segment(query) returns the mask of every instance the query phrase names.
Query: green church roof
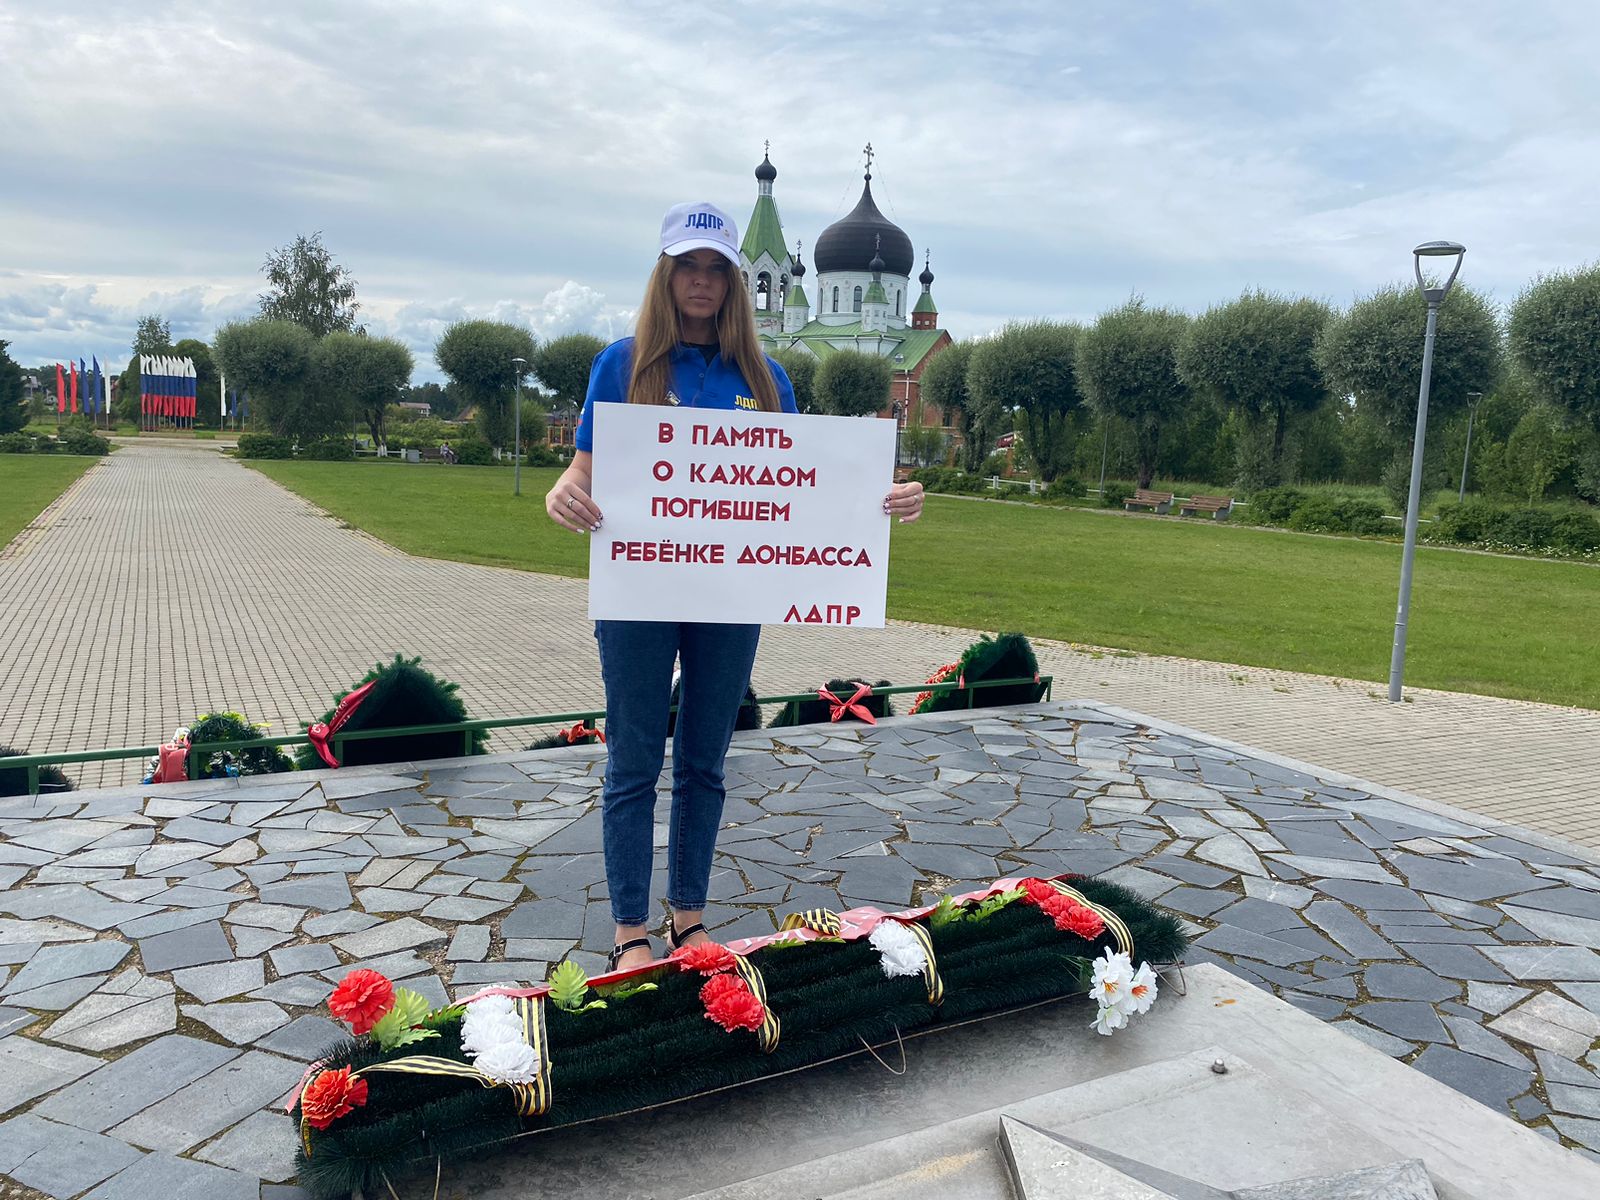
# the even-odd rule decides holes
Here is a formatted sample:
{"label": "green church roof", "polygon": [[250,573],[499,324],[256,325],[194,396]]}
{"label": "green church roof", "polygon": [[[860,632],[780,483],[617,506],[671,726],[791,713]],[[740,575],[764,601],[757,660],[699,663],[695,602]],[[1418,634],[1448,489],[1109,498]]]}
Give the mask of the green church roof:
{"label": "green church roof", "polygon": [[798,283],[791,287],[790,293],[785,303],[787,307],[792,307],[804,309],[809,309],[809,304],[805,292]]}
{"label": "green church roof", "polygon": [[931,296],[931,291],[925,290],[920,296],[912,311],[916,313],[937,313],[937,308]]}
{"label": "green church roof", "polygon": [[863,303],[888,304],[887,297],[880,280],[874,279],[868,288],[863,298]]}
{"label": "green church roof", "polygon": [[[893,369],[898,372],[914,371],[946,334],[942,329],[919,330],[908,328],[879,333],[863,333],[859,321],[841,325],[825,325],[814,319],[794,333],[760,336],[765,350],[784,349],[801,344],[821,361],[840,351],[851,349],[850,343],[858,338],[875,344],[881,340],[896,343],[889,357]],[[901,356],[901,361],[893,361],[896,354]],[[832,342],[844,342],[841,347]]]}
{"label": "green church roof", "polygon": [[748,261],[754,263],[765,251],[779,267],[785,267],[789,260],[788,251],[784,241],[781,223],[775,202],[770,195],[760,195],[757,200],[741,244],[741,252]]}

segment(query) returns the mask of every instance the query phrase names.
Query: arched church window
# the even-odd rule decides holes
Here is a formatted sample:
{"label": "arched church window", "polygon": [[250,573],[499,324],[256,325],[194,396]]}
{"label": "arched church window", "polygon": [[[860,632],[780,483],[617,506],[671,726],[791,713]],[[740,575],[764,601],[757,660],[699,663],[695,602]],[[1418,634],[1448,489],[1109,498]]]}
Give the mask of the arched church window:
{"label": "arched church window", "polygon": [[834,286],[832,290],[832,312],[837,313],[839,310],[840,292],[838,286]]}
{"label": "arched church window", "polygon": [[767,311],[770,307],[770,298],[771,278],[769,273],[763,271],[757,276],[755,306],[758,311]]}
{"label": "arched church window", "polygon": [[901,290],[897,288],[896,291],[895,314],[897,317],[903,315],[902,308],[903,299]]}
{"label": "arched church window", "polygon": [[778,296],[778,306],[783,307],[787,303],[790,281],[788,275],[782,275],[780,278]]}
{"label": "arched church window", "polygon": [[862,306],[863,289],[859,285],[854,288],[853,299],[853,311],[857,313],[861,312]]}

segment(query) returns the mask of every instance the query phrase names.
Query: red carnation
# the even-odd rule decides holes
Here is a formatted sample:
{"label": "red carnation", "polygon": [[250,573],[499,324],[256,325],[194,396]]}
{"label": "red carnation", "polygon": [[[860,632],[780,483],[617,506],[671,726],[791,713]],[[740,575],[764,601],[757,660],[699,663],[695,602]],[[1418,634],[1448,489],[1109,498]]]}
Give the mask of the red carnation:
{"label": "red carnation", "polygon": [[741,977],[736,974],[724,974],[713,975],[701,988],[700,995],[702,1003],[709,1007],[714,1000],[733,992],[751,992],[748,983]]}
{"label": "red carnation", "polygon": [[[737,1029],[759,1030],[765,1018],[765,1009],[746,985],[739,988],[728,988],[707,1002],[706,1016],[730,1032]],[[714,977],[712,981],[733,977],[723,975]]]}
{"label": "red carnation", "polygon": [[1092,910],[1080,904],[1070,902],[1059,911],[1051,914],[1057,929],[1064,932],[1070,932],[1086,940],[1092,940],[1103,934],[1105,927],[1104,920]]}
{"label": "red carnation", "polygon": [[678,962],[684,970],[697,971],[704,975],[711,975],[732,969],[735,962],[735,955],[725,946],[712,942],[707,942],[696,945],[681,947],[672,954],[672,959]]}
{"label": "red carnation", "polygon": [[[349,1067],[321,1071],[303,1091],[301,1098],[302,1115],[309,1124],[318,1129],[325,1129],[336,1119],[352,1112],[355,1107],[365,1105],[368,1097],[368,1083],[362,1078],[351,1079]],[[357,972],[368,974],[375,972]]]}
{"label": "red carnation", "polygon": [[365,1035],[393,1007],[395,994],[394,984],[380,973],[369,969],[359,969],[349,973],[329,997],[328,1006],[331,1013],[337,1018],[350,1024],[355,1035]]}
{"label": "red carnation", "polygon": [[1064,898],[1061,893],[1042,880],[1035,878],[1029,878],[1022,881],[1021,888],[1026,893],[1023,902],[1043,907],[1050,901],[1057,898]]}

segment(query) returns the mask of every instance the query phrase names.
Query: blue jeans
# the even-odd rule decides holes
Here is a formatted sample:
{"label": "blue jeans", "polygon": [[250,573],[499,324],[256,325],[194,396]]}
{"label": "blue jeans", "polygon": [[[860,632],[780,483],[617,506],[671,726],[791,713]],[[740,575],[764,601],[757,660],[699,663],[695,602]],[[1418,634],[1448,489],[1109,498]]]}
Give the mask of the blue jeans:
{"label": "blue jeans", "polygon": [[724,760],[751,674],[761,627],[745,625],[602,620],[595,624],[606,699],[607,769],[602,793],[604,854],[613,918],[618,925],[635,926],[648,923],[656,786],[663,766],[674,660],[680,662],[680,707],[674,736],[672,803],[668,852],[668,903],[678,910],[699,911],[705,906],[714,849],[724,802]]}

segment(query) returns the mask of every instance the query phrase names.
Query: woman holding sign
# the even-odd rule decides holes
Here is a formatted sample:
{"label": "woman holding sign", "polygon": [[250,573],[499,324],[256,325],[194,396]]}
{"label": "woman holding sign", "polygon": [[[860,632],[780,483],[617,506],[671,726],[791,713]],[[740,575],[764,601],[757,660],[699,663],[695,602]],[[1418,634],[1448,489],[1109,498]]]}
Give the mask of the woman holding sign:
{"label": "woman holding sign", "polygon": [[[749,683],[760,626],[719,623],[601,620],[595,624],[606,697],[608,762],[603,791],[603,848],[616,934],[610,968],[639,967],[654,958],[647,932],[657,778],[663,765],[674,661],[681,669],[680,710],[674,740],[667,897],[672,914],[666,937],[673,948],[709,940],[701,923],[724,798],[724,762],[739,708]],[[591,498],[594,404],[610,402],[796,413],[793,389],[782,367],[762,353],[740,264],[738,234],[732,219],[713,205],[700,203],[675,205],[662,220],[659,256],[646,288],[634,336],[611,344],[594,361],[572,463],[546,496],[547,512],[557,523],[580,534],[598,531],[603,517]],[[921,484],[894,485],[884,502],[884,513],[909,522],[922,514]]]}

